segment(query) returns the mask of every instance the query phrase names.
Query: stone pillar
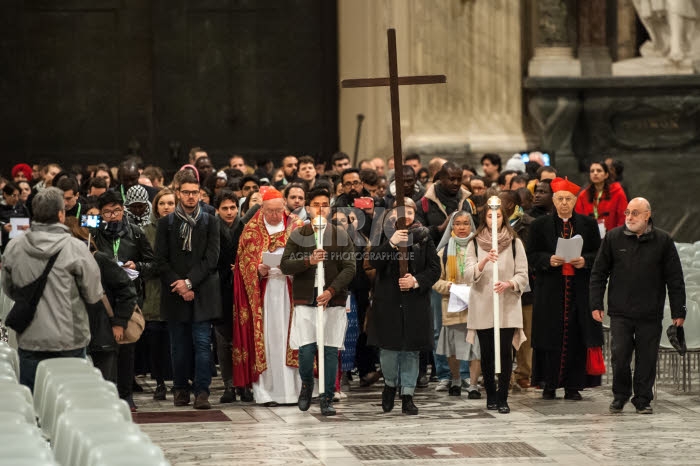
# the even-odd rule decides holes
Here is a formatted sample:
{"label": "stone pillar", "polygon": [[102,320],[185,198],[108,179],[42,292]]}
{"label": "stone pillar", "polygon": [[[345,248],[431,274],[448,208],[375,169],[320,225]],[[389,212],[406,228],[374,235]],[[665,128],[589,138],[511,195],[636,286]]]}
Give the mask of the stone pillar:
{"label": "stone pillar", "polygon": [[616,44],[617,48],[616,61],[634,58],[637,54],[636,39],[636,12],[632,0],[618,0],[617,11],[617,37]]}
{"label": "stone pillar", "polygon": [[607,44],[607,37],[606,30],[607,24],[606,9],[606,0],[586,0],[579,3],[579,21],[578,25],[579,39],[578,55],[581,62],[582,76],[608,76],[612,74],[612,62]]}
{"label": "stone pillar", "polygon": [[569,24],[571,16],[570,3],[565,0],[537,0],[535,10],[535,44],[534,55],[528,66],[528,74],[532,77],[581,76],[581,66],[579,60],[575,59],[573,53],[572,41],[569,32]]}
{"label": "stone pillar", "polygon": [[[429,157],[435,155],[451,156],[465,162],[475,162],[463,157],[467,154],[491,151],[505,154],[527,149],[530,145],[523,131],[522,100],[521,1],[514,0],[339,0],[339,79],[388,76],[386,41],[386,28],[396,28],[399,75],[446,74],[448,84],[413,86],[400,86],[402,138],[404,153],[415,152]],[[356,114],[365,114],[359,157],[391,155],[391,125],[388,88],[348,89],[340,88],[340,149],[351,154],[354,147]]]}

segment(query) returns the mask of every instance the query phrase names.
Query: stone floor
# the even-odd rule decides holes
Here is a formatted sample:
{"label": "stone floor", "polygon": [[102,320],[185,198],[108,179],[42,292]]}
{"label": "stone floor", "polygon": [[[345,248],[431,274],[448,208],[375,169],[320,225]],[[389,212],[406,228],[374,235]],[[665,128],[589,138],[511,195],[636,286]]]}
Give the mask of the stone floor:
{"label": "stone floor", "polygon": [[347,399],[337,404],[338,416],[330,418],[321,417],[317,403],[305,414],[295,406],[266,407],[242,402],[225,405],[217,403],[223,387],[220,379],[215,379],[212,388],[212,411],[196,411],[191,408],[174,408],[170,393],[166,402],[152,401],[153,381],[138,378],[146,392],[134,395],[140,412],[134,418],[162,449],[173,465],[332,465],[531,464],[602,465],[700,465],[700,443],[696,435],[700,430],[700,398],[697,393],[683,393],[671,384],[659,387],[654,415],[638,415],[629,403],[623,414],[609,415],[610,386],[583,391],[584,401],[542,400],[540,391],[532,390],[513,392],[509,399],[512,412],[506,416],[485,409],[485,400],[450,397],[444,392],[434,392],[435,384],[416,393],[416,403],[420,409],[419,416],[403,416],[399,407],[389,414],[382,414],[380,404],[380,385],[361,389],[354,383]]}

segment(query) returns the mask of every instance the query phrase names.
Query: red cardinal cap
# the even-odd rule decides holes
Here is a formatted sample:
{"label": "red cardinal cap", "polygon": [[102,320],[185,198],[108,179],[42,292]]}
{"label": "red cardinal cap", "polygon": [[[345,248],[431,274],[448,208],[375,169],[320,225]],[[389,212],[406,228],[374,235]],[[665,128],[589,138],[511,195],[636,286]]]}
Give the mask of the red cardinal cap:
{"label": "red cardinal cap", "polygon": [[274,189],[267,189],[263,195],[263,201],[266,201],[274,199],[282,199],[283,197],[282,193],[279,191],[273,188]]}
{"label": "red cardinal cap", "polygon": [[567,191],[576,196],[582,188],[566,178],[557,177],[551,181],[551,188],[553,193],[556,193],[560,191]]}

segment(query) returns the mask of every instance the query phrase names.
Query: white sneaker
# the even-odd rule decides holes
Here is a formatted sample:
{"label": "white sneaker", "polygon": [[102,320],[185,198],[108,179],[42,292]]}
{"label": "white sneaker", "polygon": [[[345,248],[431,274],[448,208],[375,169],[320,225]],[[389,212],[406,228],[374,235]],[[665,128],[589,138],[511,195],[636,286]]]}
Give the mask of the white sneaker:
{"label": "white sneaker", "polygon": [[448,391],[451,385],[451,380],[447,379],[438,381],[435,391],[441,392],[439,391]]}
{"label": "white sneaker", "polygon": [[334,394],[333,401],[335,402],[339,402],[343,399],[347,399],[347,395],[345,393],[341,392],[335,392]]}

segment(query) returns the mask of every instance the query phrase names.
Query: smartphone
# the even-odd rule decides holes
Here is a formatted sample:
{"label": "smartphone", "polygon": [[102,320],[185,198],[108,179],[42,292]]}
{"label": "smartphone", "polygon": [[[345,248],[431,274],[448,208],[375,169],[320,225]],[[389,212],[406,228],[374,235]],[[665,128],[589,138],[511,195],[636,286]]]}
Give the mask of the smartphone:
{"label": "smartphone", "polygon": [[[547,153],[542,153],[542,159],[544,163],[545,166],[550,166],[551,162],[551,158],[549,154]],[[523,162],[527,163],[529,160],[529,153],[521,153],[521,158]]]}
{"label": "smartphone", "polygon": [[374,200],[370,197],[359,197],[361,198],[356,198],[354,201],[353,206],[359,209],[369,209],[374,207]]}
{"label": "smartphone", "polygon": [[101,221],[101,216],[97,215],[81,215],[81,227],[95,228],[99,228]]}

